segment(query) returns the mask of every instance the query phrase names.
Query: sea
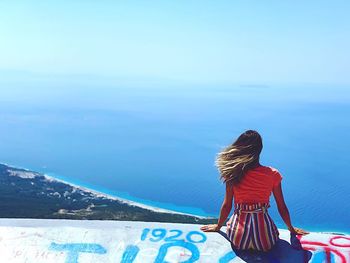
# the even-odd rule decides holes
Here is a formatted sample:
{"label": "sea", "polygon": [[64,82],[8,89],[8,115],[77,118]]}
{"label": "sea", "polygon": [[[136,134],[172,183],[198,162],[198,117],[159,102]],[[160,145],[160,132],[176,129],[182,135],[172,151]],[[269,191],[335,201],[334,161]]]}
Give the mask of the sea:
{"label": "sea", "polygon": [[[166,209],[197,215],[218,217],[225,192],[225,185],[220,181],[215,159],[220,150],[232,143],[244,131],[250,129],[258,130],[263,139],[263,148],[260,164],[275,167],[283,175],[282,186],[285,200],[290,212],[293,225],[311,231],[339,232],[350,233],[350,86],[315,84],[273,84],[269,85],[243,84],[192,84],[157,81],[80,80],[79,76],[63,80],[55,78],[36,78],[0,81],[0,162],[44,173],[57,178],[115,196]],[[272,195],[270,214],[279,228],[286,228],[278,212]]]}

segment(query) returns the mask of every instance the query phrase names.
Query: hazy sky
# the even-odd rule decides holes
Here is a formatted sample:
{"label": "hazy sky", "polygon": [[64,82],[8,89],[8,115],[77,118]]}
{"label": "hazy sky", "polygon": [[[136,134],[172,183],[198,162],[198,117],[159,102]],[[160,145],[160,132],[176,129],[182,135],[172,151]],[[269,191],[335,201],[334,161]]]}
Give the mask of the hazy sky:
{"label": "hazy sky", "polygon": [[350,1],[327,0],[281,1],[258,0],[198,1],[187,0],[139,1],[104,1],[100,0],[70,1],[27,1],[0,1],[0,71],[28,71],[43,74],[88,74],[134,78],[149,78],[204,83],[235,83],[239,82],[252,83],[280,82],[287,83],[297,83],[350,84]]}

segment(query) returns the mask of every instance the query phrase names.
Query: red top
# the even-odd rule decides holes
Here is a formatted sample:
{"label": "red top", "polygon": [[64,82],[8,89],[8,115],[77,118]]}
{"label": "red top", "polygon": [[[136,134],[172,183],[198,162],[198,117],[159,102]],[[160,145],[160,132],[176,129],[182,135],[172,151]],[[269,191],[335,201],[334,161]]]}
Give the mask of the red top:
{"label": "red top", "polygon": [[233,186],[233,191],[234,199],[235,203],[269,203],[269,198],[272,192],[273,187],[279,184],[282,180],[282,176],[277,169],[267,166],[259,166],[255,168],[247,171],[239,184]]}

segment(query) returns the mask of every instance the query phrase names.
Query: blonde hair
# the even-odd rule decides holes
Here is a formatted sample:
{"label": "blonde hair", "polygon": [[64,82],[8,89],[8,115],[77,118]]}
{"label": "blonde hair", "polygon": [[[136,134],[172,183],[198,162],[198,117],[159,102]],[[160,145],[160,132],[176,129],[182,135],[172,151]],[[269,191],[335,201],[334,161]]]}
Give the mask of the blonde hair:
{"label": "blonde hair", "polygon": [[248,170],[254,168],[259,165],[259,158],[262,148],[262,141],[261,137],[258,132],[252,130],[248,130],[240,135],[234,143],[225,148],[220,152],[218,154],[215,163],[218,168],[220,172],[220,178],[224,183],[229,182],[233,184],[238,184]]}

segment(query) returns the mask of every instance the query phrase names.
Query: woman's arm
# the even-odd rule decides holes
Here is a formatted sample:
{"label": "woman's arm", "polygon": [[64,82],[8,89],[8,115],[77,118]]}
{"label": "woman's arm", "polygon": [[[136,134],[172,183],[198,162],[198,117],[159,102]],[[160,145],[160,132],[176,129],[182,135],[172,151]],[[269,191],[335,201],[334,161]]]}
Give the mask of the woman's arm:
{"label": "woman's arm", "polygon": [[233,194],[233,188],[231,183],[227,182],[226,185],[226,191],[224,200],[222,204],[220,212],[220,216],[217,224],[213,224],[202,226],[200,229],[205,232],[208,232],[219,231],[222,226],[227,218],[232,208]]}
{"label": "woman's arm", "polygon": [[273,190],[273,194],[276,201],[277,207],[278,207],[278,211],[289,230],[292,234],[297,234],[301,235],[308,234],[308,232],[298,228],[294,228],[292,225],[290,217],[289,211],[285,203],[285,201],[283,195],[281,183],[280,183],[274,187]]}

